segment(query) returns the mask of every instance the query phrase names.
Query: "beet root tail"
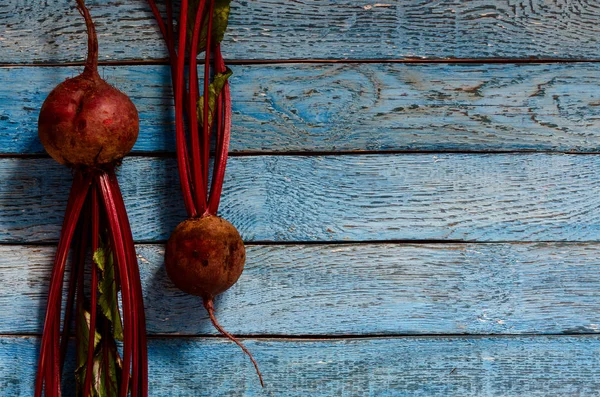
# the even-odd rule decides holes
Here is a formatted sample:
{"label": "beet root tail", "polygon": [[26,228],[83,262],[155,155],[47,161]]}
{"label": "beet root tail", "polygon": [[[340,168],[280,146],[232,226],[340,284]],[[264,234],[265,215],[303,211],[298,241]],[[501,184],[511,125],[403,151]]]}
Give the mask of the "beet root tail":
{"label": "beet root tail", "polygon": [[212,298],[210,299],[203,299],[203,304],[209,315],[211,321],[213,325],[221,334],[229,339],[236,344],[242,349],[245,354],[247,354],[253,365],[259,378],[260,384],[264,389],[264,384],[262,376],[257,363],[248,349],[234,336],[222,328],[222,327],[218,322],[215,316],[215,311]]}

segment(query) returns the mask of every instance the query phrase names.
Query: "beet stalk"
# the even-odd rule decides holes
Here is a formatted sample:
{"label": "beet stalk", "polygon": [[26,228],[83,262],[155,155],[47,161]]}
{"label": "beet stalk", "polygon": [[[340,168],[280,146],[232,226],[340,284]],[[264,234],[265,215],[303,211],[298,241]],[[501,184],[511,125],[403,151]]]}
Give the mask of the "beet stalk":
{"label": "beet stalk", "polygon": [[[76,0],[77,8],[85,20],[88,37],[88,54],[84,70],[81,74],[60,84],[49,94],[40,111],[38,126],[39,137],[47,152],[58,162],[72,168],[74,177],[52,272],[36,379],[35,396],[57,397],[61,395],[62,368],[67,352],[73,306],[76,312],[76,367],[77,394],[85,396],[104,395],[146,397],[148,393],[147,354],[144,311],[138,265],[130,227],[114,170],[136,141],[139,127],[138,113],[134,105],[127,96],[101,79],[98,70],[98,43],[94,24],[83,0]],[[65,314],[61,313],[62,288],[69,249],[73,251]],[[84,268],[88,262],[91,266],[90,290],[86,292]],[[122,319],[118,308],[118,290],[119,286],[122,298]],[[122,354],[117,347],[119,339],[123,342]],[[62,317],[62,333],[60,327]]]}
{"label": "beet stalk", "polygon": [[[231,131],[231,99],[228,79],[232,72],[225,66],[220,47],[220,43],[226,30],[230,0],[180,0],[177,42],[173,24],[173,8],[170,0],[166,0],[166,22],[154,0],[148,0],[169,52],[175,105],[176,148],[180,181],[186,210],[189,218],[178,225],[167,242],[165,253],[165,264],[168,276],[180,290],[201,297],[212,323],[221,334],[238,344],[250,358],[263,386],[262,376],[252,355],[237,339],[222,328],[215,317],[214,298],[231,287],[241,275],[245,261],[245,247],[239,233],[233,225],[217,215],[224,178]],[[199,83],[196,56],[204,50],[202,96],[199,96]],[[211,137],[216,143],[213,172],[209,177]],[[186,88],[185,64],[189,65],[188,84]]]}

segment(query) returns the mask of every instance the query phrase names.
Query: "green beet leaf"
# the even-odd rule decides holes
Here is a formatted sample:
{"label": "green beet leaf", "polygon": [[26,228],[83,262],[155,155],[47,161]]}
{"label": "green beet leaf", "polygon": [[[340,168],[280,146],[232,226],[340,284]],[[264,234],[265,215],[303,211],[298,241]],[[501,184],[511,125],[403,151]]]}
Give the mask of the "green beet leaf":
{"label": "green beet leaf", "polygon": [[[211,33],[211,44],[220,43],[223,39],[224,35],[227,28],[230,9],[231,0],[215,0]],[[196,12],[199,6],[200,0],[190,0],[188,7],[187,38],[189,44],[192,41]],[[208,27],[208,12],[206,12],[199,35],[196,53],[199,54],[206,50],[206,46]],[[209,8],[208,1],[206,1],[205,6],[206,11]]]}
{"label": "green beet leaf", "polygon": [[[89,341],[89,331],[91,319],[91,315],[87,310],[83,309],[83,313],[81,313],[77,316],[76,355],[76,368],[75,372],[78,390],[79,390],[78,395],[82,394],[86,375],[86,369]],[[94,349],[95,351],[101,340],[101,335],[95,330],[94,339]]]}
{"label": "green beet leaf", "polygon": [[115,273],[115,267],[112,254],[108,248],[100,247],[94,252],[93,261],[99,269],[98,294],[98,304],[103,315],[111,322],[114,336],[116,340],[123,341],[123,336],[122,324],[118,306],[117,284]]}
{"label": "green beet leaf", "polygon": [[94,397],[100,397],[117,396],[119,391],[120,382],[122,374],[122,361],[118,353],[117,347],[114,341],[105,341],[102,346],[103,351],[100,351],[94,356],[92,378],[93,378],[92,387]]}
{"label": "green beet leaf", "polygon": [[[215,109],[216,111],[216,102],[224,87],[228,79],[232,75],[232,71],[228,67],[225,72],[215,74],[213,81],[209,86],[208,104],[209,108],[209,125],[212,125]],[[198,101],[197,106],[197,113],[198,119],[200,124],[204,125],[204,96],[201,96]]]}

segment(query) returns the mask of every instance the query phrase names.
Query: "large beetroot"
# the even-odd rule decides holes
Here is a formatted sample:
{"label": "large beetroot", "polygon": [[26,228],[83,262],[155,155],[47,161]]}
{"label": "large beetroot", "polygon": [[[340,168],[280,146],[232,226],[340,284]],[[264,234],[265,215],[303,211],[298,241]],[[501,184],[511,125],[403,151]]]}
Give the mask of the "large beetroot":
{"label": "large beetroot", "polygon": [[[132,147],[137,137],[139,124],[137,110],[128,97],[101,79],[97,71],[98,47],[95,29],[90,15],[82,0],[77,0],[78,9],[85,19],[88,33],[88,56],[83,73],[62,83],[51,92],[41,108],[38,129],[40,139],[48,153],[57,161],[72,168],[74,176],[52,272],[35,388],[35,396],[57,397],[61,395],[62,368],[66,355],[73,312],[75,308],[76,340],[76,371],[77,395],[90,395],[147,396],[147,357],[144,310],[136,256],[130,227],[114,170],[115,166]],[[69,248],[72,248],[70,277],[65,311],[62,315],[62,289]],[[85,281],[85,264],[91,263],[90,282]],[[120,288],[122,299],[122,319],[118,305],[118,292]],[[122,353],[118,347],[118,341],[122,341]],[[91,261],[88,255],[89,247],[92,253]]]}
{"label": "large beetroot", "polygon": [[83,73],[62,83],[51,92],[43,105],[40,113],[38,130],[40,139],[46,150],[55,160],[62,164],[77,166],[95,166],[112,163],[124,157],[133,147],[138,135],[138,116],[136,108],[127,96],[101,79],[96,70],[87,68]]}

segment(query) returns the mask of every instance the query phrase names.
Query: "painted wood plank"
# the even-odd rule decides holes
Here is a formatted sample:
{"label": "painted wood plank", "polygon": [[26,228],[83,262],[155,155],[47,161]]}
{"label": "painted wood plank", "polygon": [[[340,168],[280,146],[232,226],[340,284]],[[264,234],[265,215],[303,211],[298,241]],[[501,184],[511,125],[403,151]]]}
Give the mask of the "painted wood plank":
{"label": "painted wood plank", "polygon": [[[600,246],[596,244],[467,244],[407,245],[389,244],[249,246],[245,271],[236,285],[217,300],[219,321],[231,332],[244,335],[316,335],[473,334],[546,334],[599,332],[600,316],[600,271]],[[0,310],[0,334],[28,334],[41,332],[54,247],[24,246],[0,246],[0,307],[19,310]],[[198,298],[181,293],[169,281],[163,268],[163,245],[137,245],[145,301],[148,333],[154,334],[206,335],[215,333]]]}
{"label": "painted wood plank", "polygon": [[[222,215],[236,225],[246,241],[344,241],[413,240],[526,241],[600,241],[600,203],[597,192],[600,185],[600,157],[596,155],[532,154],[389,154],[385,155],[322,156],[248,156],[232,158],[228,167],[222,203]],[[71,179],[70,171],[48,159],[2,158],[0,162],[0,242],[56,241]],[[120,178],[135,237],[139,241],[165,240],[173,228],[184,216],[174,159],[138,157],[126,159],[121,169]]]}
{"label": "painted wood plank", "polygon": [[[234,66],[233,84],[234,127],[231,150],[235,152],[394,150],[496,150],[599,151],[600,144],[600,64],[508,65],[412,65],[368,64],[334,65],[328,64],[308,65],[296,64],[271,66]],[[6,82],[0,88],[0,153],[42,153],[43,149],[37,137],[37,119],[40,107],[48,92],[65,78],[76,75],[78,68],[0,68],[0,81]],[[163,66],[102,67],[102,74],[113,84],[131,95],[139,110],[141,118],[141,132],[134,150],[139,152],[174,151],[172,101],[168,68]]]}
{"label": "painted wood plank", "polygon": [[[600,58],[600,38],[600,8],[593,2],[574,2],[534,0],[523,2],[504,0],[478,0],[466,2],[451,0],[434,1],[430,0],[391,1],[380,3],[355,0],[327,1],[320,0],[292,1],[234,1],[229,31],[224,44],[227,58],[244,59],[305,59],[326,58],[330,59],[433,58],[546,57],[565,58]],[[0,63],[31,63],[82,60],[85,54],[83,22],[69,0],[49,2],[6,2],[0,6]],[[100,33],[101,60],[157,59],[166,56],[158,31],[145,2],[122,2],[97,0],[88,2]]]}
{"label": "painted wood plank", "polygon": [[[150,396],[299,396],[417,396],[430,397],[467,396],[480,397],[525,395],[530,396],[590,396],[600,394],[600,341],[597,336],[579,337],[538,337],[455,338],[394,338],[342,340],[244,340],[261,366],[266,385],[262,390],[251,365],[235,345],[219,339],[154,339],[149,342],[149,364]],[[0,386],[8,397],[31,396],[36,365],[37,339],[4,337],[0,339]],[[73,385],[71,381],[65,385],[65,396],[73,396]]]}

